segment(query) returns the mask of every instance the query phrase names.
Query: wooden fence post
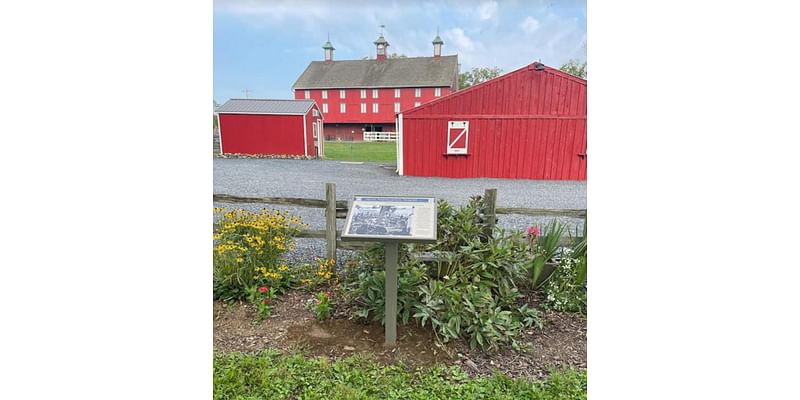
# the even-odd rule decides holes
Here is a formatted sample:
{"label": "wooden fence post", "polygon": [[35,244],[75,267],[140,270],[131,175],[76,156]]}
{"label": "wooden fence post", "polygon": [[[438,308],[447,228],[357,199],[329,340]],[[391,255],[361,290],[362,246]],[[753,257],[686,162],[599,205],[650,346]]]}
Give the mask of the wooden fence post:
{"label": "wooden fence post", "polygon": [[326,240],[327,258],[336,261],[336,192],[334,183],[326,183],[326,210],[325,214],[326,218]]}
{"label": "wooden fence post", "polygon": [[497,189],[486,189],[484,196],[484,214],[485,220],[487,224],[487,236],[491,237],[496,221],[496,205]]}

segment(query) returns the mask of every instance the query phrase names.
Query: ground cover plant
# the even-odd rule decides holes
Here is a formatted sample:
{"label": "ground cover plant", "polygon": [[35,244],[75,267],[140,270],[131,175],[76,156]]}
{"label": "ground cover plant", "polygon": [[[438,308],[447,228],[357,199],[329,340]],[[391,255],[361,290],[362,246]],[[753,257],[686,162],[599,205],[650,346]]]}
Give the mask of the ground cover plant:
{"label": "ground cover plant", "polygon": [[214,387],[214,399],[341,399],[521,399],[586,399],[587,383],[586,371],[567,370],[553,371],[544,382],[521,378],[514,379],[498,373],[488,378],[470,378],[458,367],[437,366],[412,370],[400,365],[383,366],[363,357],[353,356],[330,362],[327,358],[308,359],[299,354],[285,355],[268,350],[255,354],[231,353],[215,353],[213,365]]}
{"label": "ground cover plant", "polygon": [[329,160],[348,161],[376,162],[383,163],[391,163],[396,162],[396,142],[364,142],[342,141],[326,141],[324,145],[325,158]]}

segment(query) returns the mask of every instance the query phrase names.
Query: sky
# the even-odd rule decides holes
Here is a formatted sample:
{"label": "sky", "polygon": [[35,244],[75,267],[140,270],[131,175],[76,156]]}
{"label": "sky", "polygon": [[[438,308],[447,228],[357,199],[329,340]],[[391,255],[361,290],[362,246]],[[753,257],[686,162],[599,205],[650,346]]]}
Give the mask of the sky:
{"label": "sky", "polygon": [[214,100],[221,104],[231,98],[293,98],[291,87],[310,62],[324,60],[323,45],[328,37],[335,48],[334,60],[361,59],[368,56],[375,57],[375,42],[384,24],[384,35],[389,44],[388,52],[410,56],[432,56],[433,48],[432,42],[438,29],[444,42],[442,55],[458,54],[461,72],[477,67],[498,67],[507,73],[537,60],[556,68],[571,59],[586,60],[586,0],[432,1],[354,1],[214,0],[213,58],[214,68]]}

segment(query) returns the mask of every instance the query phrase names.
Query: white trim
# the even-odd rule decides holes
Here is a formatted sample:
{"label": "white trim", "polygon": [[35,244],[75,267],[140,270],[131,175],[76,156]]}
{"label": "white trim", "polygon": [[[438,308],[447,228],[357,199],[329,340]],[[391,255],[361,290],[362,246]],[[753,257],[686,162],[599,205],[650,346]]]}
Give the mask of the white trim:
{"label": "white trim", "polygon": [[400,88],[395,88],[394,93],[394,97],[399,99],[401,95],[401,91]]}
{"label": "white trim", "polygon": [[420,98],[422,93],[422,88],[418,87],[419,88],[415,88],[415,98]]}
{"label": "white trim", "polygon": [[[447,147],[446,154],[468,154],[469,123],[469,121],[448,121],[447,142]],[[454,147],[453,144],[457,142],[461,137],[466,135],[465,140],[464,147]],[[461,129],[463,130],[454,138],[456,139],[451,140],[451,131],[454,130]]]}
{"label": "white trim", "polygon": [[310,99],[310,90],[306,89],[304,91],[304,99]]}
{"label": "white trim", "polygon": [[[304,152],[306,157],[308,156],[307,137],[307,122],[306,118],[307,116],[306,115],[303,119],[304,137]],[[312,123],[313,121],[313,116],[312,118]]]}
{"label": "white trim", "polygon": [[398,134],[397,139],[397,149],[396,153],[397,159],[397,171],[400,176],[403,176],[403,113],[399,113],[397,120],[397,129]]}
{"label": "white trim", "polygon": [[328,99],[328,91],[329,90],[325,89],[321,91],[322,99]]}
{"label": "white trim", "polygon": [[317,132],[318,130],[318,137],[320,148],[320,158],[324,158],[324,125],[322,121],[323,120],[318,120],[317,122],[319,126]]}
{"label": "white trim", "polygon": [[220,155],[224,154],[223,151],[222,142],[221,123],[220,118],[220,114],[218,113],[216,113],[218,129],[219,140],[220,146]]}

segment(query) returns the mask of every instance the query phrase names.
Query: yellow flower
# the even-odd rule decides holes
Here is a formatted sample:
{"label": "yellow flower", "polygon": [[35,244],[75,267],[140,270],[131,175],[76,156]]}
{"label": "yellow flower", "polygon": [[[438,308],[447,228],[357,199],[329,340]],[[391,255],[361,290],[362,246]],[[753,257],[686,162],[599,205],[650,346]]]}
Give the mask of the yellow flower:
{"label": "yellow flower", "polygon": [[237,263],[241,263],[243,262],[243,258],[237,258],[236,261]]}

